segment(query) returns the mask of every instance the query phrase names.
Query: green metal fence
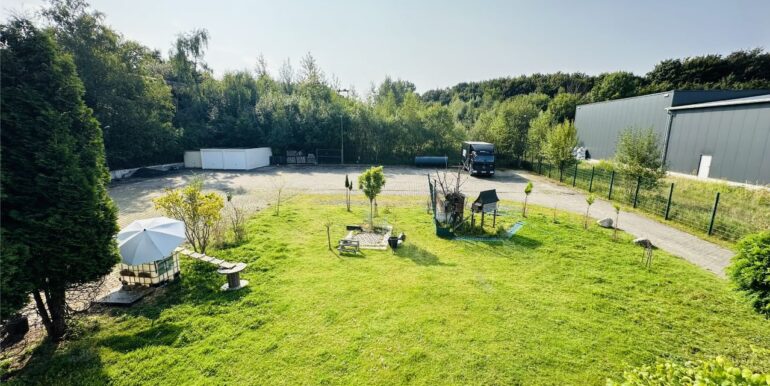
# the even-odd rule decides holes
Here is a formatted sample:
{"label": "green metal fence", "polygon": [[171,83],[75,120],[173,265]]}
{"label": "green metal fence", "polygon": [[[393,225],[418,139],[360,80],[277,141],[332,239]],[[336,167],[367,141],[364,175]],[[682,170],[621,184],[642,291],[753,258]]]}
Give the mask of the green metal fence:
{"label": "green metal fence", "polygon": [[558,181],[564,184],[593,193],[598,197],[622,203],[659,217],[665,220],[681,224],[689,228],[729,241],[735,241],[747,234],[761,231],[760,226],[748,222],[740,216],[740,212],[720,203],[720,193],[716,192],[711,202],[705,203],[701,200],[695,200],[685,194],[678,194],[675,183],[661,183],[591,166],[572,164],[561,169],[545,161],[532,162],[531,168],[534,172]]}

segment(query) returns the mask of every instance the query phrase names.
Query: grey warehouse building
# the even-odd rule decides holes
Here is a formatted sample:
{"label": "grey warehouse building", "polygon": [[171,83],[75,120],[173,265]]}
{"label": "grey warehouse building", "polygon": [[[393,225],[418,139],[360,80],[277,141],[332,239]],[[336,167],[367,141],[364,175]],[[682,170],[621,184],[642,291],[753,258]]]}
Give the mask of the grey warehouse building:
{"label": "grey warehouse building", "polygon": [[685,91],[676,90],[660,93],[578,106],[575,119],[580,145],[586,148],[588,159],[608,159],[614,156],[619,134],[626,128],[652,128],[662,140],[665,163],[670,171],[754,184],[770,184],[770,90],[719,90]]}

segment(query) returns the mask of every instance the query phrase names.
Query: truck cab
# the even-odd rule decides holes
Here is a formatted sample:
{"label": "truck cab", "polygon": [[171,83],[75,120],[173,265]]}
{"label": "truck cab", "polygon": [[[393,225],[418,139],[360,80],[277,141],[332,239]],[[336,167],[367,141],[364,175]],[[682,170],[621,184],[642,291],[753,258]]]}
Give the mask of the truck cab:
{"label": "truck cab", "polygon": [[495,172],[495,158],[494,145],[490,143],[484,142],[467,141],[462,143],[462,156],[464,168],[473,176],[494,176]]}

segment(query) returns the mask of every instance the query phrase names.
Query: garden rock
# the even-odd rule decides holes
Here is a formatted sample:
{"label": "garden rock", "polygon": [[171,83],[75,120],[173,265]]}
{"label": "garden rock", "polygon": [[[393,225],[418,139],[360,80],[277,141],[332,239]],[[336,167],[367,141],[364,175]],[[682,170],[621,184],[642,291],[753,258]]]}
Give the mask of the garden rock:
{"label": "garden rock", "polygon": [[652,242],[648,239],[644,238],[638,238],[633,240],[633,243],[640,246],[647,248],[652,248],[653,246]]}
{"label": "garden rock", "polygon": [[613,221],[612,219],[608,217],[597,221],[597,224],[602,227],[607,228],[613,228]]}

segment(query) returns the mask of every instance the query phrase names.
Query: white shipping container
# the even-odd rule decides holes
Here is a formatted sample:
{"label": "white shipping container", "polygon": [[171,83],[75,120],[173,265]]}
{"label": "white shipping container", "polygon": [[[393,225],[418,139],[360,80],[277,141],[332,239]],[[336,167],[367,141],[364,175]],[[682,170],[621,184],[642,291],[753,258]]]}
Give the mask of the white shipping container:
{"label": "white shipping container", "polygon": [[269,164],[272,153],[270,148],[265,147],[263,148],[237,149],[201,149],[200,153],[201,157],[201,164],[203,169],[230,170],[249,170],[270,165]]}

